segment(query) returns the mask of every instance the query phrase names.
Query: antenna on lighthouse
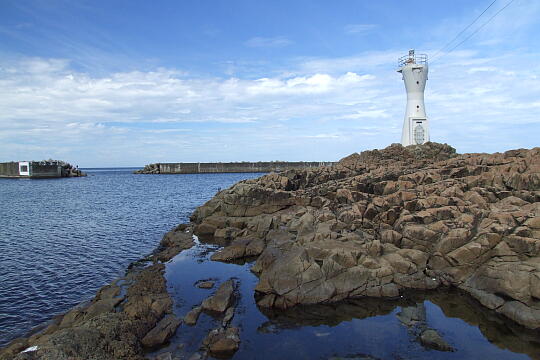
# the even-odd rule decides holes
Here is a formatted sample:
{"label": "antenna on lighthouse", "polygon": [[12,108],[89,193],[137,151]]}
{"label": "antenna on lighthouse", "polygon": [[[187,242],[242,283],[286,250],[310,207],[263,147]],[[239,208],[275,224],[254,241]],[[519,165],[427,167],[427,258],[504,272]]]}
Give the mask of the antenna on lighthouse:
{"label": "antenna on lighthouse", "polygon": [[410,49],[408,54],[398,59],[398,72],[400,72],[404,81],[407,94],[407,104],[403,127],[401,143],[403,146],[414,145],[419,145],[429,141],[429,126],[427,117],[425,112],[424,97],[424,91],[428,75],[428,63],[426,54],[416,54],[414,49]]}

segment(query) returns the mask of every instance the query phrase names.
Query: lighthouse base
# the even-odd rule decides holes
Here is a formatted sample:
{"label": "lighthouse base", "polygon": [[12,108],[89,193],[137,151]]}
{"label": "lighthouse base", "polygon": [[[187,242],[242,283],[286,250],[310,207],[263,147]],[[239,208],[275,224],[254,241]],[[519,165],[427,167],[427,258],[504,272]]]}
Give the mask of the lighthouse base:
{"label": "lighthouse base", "polygon": [[415,145],[420,145],[430,141],[429,138],[429,131],[428,122],[427,118],[409,117],[404,120],[401,144],[404,146]]}

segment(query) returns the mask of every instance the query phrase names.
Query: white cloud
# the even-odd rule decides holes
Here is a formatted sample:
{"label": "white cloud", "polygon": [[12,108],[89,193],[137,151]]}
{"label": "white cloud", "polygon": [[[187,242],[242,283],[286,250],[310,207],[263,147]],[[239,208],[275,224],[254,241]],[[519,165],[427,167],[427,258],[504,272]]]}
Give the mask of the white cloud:
{"label": "white cloud", "polygon": [[258,47],[275,48],[287,46],[293,43],[291,40],[286,37],[282,36],[278,36],[276,37],[255,37],[251,38],[245,42],[245,45],[251,47]]}
{"label": "white cloud", "polygon": [[343,138],[344,135],[341,133],[322,133],[324,134],[308,135],[307,135],[302,136],[306,138],[321,139],[338,139]]}
{"label": "white cloud", "polygon": [[[220,78],[196,77],[175,69],[158,68],[153,71],[138,71],[111,73],[105,76],[94,76],[73,70],[68,60],[31,58],[0,62],[0,160],[31,159],[57,157],[83,165],[142,165],[150,162],[163,161],[306,160],[335,160],[352,152],[372,148],[380,148],[399,140],[406,98],[403,83],[392,62],[402,53],[393,51],[361,53],[355,56],[337,58],[299,59],[278,75],[251,79],[238,77]],[[518,143],[521,148],[537,145],[535,133],[540,133],[539,101],[540,94],[538,54],[532,52],[500,53],[493,57],[463,50],[432,64],[426,91],[426,104],[433,140],[453,144],[460,151],[491,151],[508,149]]]}
{"label": "white cloud", "polygon": [[368,33],[377,28],[377,25],[373,24],[350,24],[346,26],[345,27],[345,33],[350,34],[363,34],[361,35]]}

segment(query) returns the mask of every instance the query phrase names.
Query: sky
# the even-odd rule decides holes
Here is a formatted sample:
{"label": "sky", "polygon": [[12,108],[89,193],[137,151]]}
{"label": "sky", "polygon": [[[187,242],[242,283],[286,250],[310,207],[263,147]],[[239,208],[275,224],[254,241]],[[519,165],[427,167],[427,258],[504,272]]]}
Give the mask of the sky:
{"label": "sky", "polygon": [[[136,166],[157,162],[262,161],[335,161],[355,152],[384,147],[400,141],[406,100],[403,81],[397,71],[397,59],[412,49],[431,58],[425,95],[426,110],[430,123],[430,140],[451,145],[459,152],[492,152],[540,146],[540,0],[515,0],[481,29],[477,29],[512,0],[497,0],[480,19],[451,44],[447,44],[488,7],[493,0],[409,1],[240,0],[142,1],[1,0],[0,5],[0,161],[58,159],[85,167]],[[474,35],[450,52],[445,52],[476,31]]]}

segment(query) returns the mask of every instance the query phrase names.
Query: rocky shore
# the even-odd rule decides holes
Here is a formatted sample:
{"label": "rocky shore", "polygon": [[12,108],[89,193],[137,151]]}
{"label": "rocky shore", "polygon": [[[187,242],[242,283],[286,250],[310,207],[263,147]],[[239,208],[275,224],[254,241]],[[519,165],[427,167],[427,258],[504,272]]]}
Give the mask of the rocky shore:
{"label": "rocky shore", "polygon": [[[229,358],[240,346],[240,330],[230,323],[235,314],[236,286],[234,278],[215,286],[213,279],[203,279],[194,286],[209,290],[211,295],[180,319],[173,314],[173,304],[164,276],[165,263],[194,245],[193,236],[225,246],[212,255],[212,260],[225,262],[254,261],[251,271],[259,277],[254,296],[261,311],[270,317],[293,316],[297,305],[323,306],[348,299],[399,298],[401,294],[439,288],[456,288],[469,294],[494,313],[502,314],[528,329],[540,330],[540,149],[515,150],[500,154],[458,154],[448,145],[430,143],[405,148],[400,145],[348,156],[333,166],[273,173],[256,179],[243,181],[221,192],[193,213],[190,224],[183,224],[167,233],[154,253],[129,267],[125,276],[100,289],[94,299],[56,318],[46,327],[25,338],[17,339],[0,351],[0,359],[143,359],[148,352],[165,344],[180,324],[195,325],[201,312],[215,314],[221,325],[199,340],[203,354],[218,358]],[[454,350],[425,320],[425,309],[416,305],[402,308],[399,320],[413,331],[425,347],[444,351]],[[163,354],[163,359],[171,359],[170,354]]]}
{"label": "rocky shore", "polygon": [[192,217],[196,235],[219,239],[231,244],[212,256],[215,261],[233,261],[247,257],[258,257],[252,269],[261,279],[255,289],[259,307],[285,309],[300,304],[328,303],[356,297],[396,297],[405,289],[433,289],[441,287],[456,287],[468,293],[485,306],[530,329],[540,329],[540,148],[492,154],[458,154],[448,145],[428,143],[421,146],[403,147],[397,143],[383,150],[374,150],[348,156],[332,167],[290,171],[241,182],[219,193],[211,200],[196,210]]}

